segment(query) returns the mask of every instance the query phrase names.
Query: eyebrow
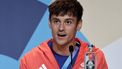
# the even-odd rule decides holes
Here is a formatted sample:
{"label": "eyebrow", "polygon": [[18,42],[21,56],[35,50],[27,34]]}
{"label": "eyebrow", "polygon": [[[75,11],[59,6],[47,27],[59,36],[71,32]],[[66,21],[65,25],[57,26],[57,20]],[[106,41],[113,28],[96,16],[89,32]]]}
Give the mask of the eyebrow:
{"label": "eyebrow", "polygon": [[[70,20],[74,21],[75,20],[71,18],[68,18],[64,20]],[[55,18],[51,18],[51,20],[59,20],[61,19]]]}
{"label": "eyebrow", "polygon": [[67,21],[69,20],[74,22],[75,20],[71,18],[68,18],[64,20]]}
{"label": "eyebrow", "polygon": [[57,18],[51,18],[51,20],[60,20]]}
{"label": "eyebrow", "polygon": [[75,20],[71,18],[67,18],[66,20],[70,20],[74,21]]}

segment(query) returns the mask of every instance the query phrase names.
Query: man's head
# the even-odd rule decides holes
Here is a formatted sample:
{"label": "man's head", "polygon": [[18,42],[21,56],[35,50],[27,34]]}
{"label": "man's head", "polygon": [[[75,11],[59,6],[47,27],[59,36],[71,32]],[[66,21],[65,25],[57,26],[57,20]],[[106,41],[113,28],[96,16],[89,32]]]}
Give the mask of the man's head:
{"label": "man's head", "polygon": [[57,0],[49,6],[49,25],[52,31],[52,34],[55,45],[56,44],[59,46],[63,46],[68,45],[73,42],[74,39],[77,31],[78,29],[79,31],[82,25],[82,19],[83,9],[79,2],[75,0]]}
{"label": "man's head", "polygon": [[51,16],[54,15],[59,16],[59,15],[63,16],[67,14],[71,16],[75,16],[76,17],[78,21],[82,19],[83,12],[83,8],[80,3],[76,0],[56,0],[55,2],[50,5],[49,6],[49,19],[51,19]]}

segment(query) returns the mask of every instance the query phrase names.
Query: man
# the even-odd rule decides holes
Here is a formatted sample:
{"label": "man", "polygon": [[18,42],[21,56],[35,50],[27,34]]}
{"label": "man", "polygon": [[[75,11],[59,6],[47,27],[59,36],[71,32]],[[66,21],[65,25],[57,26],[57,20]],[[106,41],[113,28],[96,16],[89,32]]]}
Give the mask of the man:
{"label": "man", "polygon": [[[20,69],[85,69],[83,68],[89,69],[87,68],[91,69],[93,68],[100,69],[108,69],[103,52],[99,49],[94,46],[90,46],[88,43],[84,42],[78,38],[74,37],[76,36],[76,32],[80,30],[82,26],[82,21],[83,9],[79,2],[76,0],[56,0],[56,1],[52,3],[49,7],[49,26],[52,31],[52,34],[53,38],[41,43],[40,45],[33,49],[24,56],[20,61]],[[90,58],[87,62],[89,62],[88,64],[93,65],[92,68],[89,68],[85,62],[86,58],[84,57],[89,56]],[[91,58],[91,57],[95,59],[91,60],[93,61],[90,61]],[[91,54],[93,55],[88,55]],[[86,54],[87,53],[89,54]]]}

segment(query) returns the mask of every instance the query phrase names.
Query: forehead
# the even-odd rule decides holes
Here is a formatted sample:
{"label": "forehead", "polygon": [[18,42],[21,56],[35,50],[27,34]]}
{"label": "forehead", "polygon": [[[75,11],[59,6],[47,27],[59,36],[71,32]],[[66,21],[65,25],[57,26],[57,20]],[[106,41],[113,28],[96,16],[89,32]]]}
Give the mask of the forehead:
{"label": "forehead", "polygon": [[61,16],[63,15],[59,15],[55,16],[57,15],[53,15],[52,14],[51,19],[69,19],[76,20],[76,17],[71,15],[65,15]]}

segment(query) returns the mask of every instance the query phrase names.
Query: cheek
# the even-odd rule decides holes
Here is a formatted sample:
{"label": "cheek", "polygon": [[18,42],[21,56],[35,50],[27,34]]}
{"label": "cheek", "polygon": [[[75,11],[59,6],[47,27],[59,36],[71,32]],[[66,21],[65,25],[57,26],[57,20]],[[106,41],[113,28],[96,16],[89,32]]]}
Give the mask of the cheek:
{"label": "cheek", "polygon": [[55,27],[53,27],[51,28],[52,32],[53,35],[57,34],[57,28]]}
{"label": "cheek", "polygon": [[70,31],[68,32],[73,33],[77,31],[77,27],[73,26],[69,27],[67,27],[67,31]]}
{"label": "cheek", "polygon": [[69,28],[71,29],[67,30],[68,35],[71,37],[75,36],[76,32],[77,32],[76,28]]}

